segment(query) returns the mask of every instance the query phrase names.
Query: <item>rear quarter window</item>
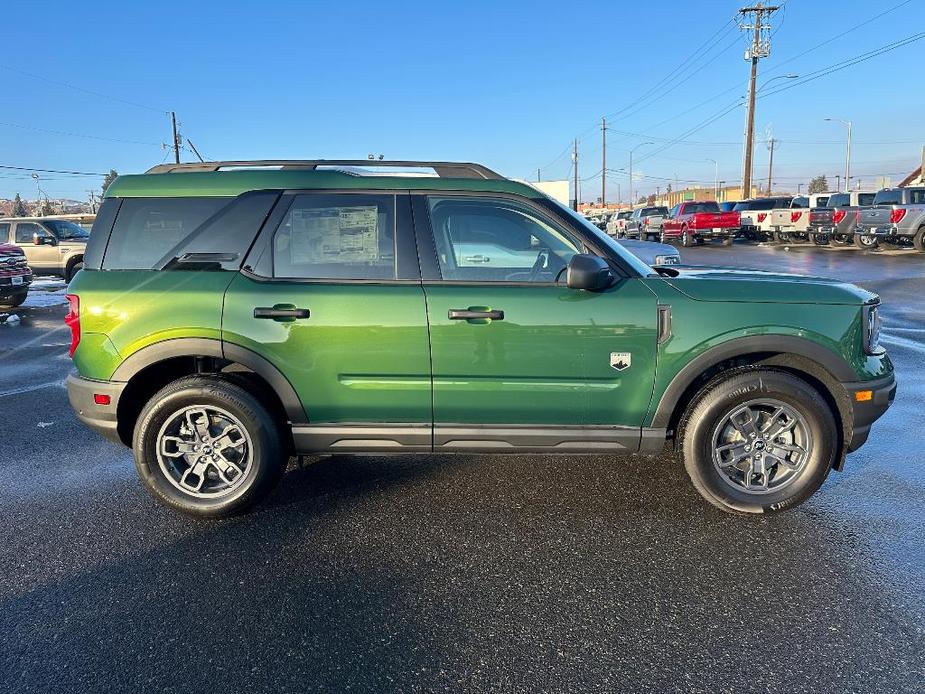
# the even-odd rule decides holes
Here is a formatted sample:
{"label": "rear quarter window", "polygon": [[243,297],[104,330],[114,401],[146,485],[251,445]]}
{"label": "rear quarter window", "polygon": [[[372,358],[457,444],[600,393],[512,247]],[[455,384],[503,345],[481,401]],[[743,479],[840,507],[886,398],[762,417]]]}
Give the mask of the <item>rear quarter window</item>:
{"label": "rear quarter window", "polygon": [[244,257],[279,195],[277,191],[258,191],[233,198],[213,197],[161,198],[123,198],[115,220],[102,264],[103,270],[184,269],[188,270],[239,269]]}

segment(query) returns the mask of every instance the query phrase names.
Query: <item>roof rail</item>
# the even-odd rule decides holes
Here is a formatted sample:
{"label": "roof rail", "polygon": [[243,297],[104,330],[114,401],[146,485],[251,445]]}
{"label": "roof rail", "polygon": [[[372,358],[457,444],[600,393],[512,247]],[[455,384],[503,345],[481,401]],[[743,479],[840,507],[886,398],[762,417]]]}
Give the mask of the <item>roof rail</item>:
{"label": "roof rail", "polygon": [[498,180],[504,177],[482,165],[473,163],[416,161],[356,160],[242,160],[238,161],[216,161],[158,165],[148,169],[147,174],[158,174],[182,172],[215,172],[222,169],[241,168],[276,167],[283,169],[314,170],[320,167],[386,167],[409,168],[432,168],[440,178],[469,178]]}

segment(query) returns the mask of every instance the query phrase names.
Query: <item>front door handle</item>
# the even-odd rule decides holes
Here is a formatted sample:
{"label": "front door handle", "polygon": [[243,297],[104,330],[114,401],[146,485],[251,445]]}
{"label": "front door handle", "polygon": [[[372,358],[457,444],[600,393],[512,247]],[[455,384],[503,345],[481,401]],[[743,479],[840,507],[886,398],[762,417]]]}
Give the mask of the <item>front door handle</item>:
{"label": "front door handle", "polygon": [[256,307],[253,312],[254,318],[261,319],[269,319],[281,321],[289,321],[297,319],[306,319],[310,317],[310,310],[306,308],[297,308],[291,305],[285,304],[278,304],[271,307]]}
{"label": "front door handle", "polygon": [[471,309],[450,309],[448,312],[448,318],[451,320],[504,320],[504,311],[500,310],[492,310],[488,309],[482,310]]}

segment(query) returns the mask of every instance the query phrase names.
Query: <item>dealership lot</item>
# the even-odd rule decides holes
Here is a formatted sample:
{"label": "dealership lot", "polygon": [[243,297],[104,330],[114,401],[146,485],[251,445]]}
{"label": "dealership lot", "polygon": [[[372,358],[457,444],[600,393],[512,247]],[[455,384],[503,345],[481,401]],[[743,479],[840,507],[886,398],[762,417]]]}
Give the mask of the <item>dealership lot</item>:
{"label": "dealership lot", "polygon": [[702,504],[674,457],[334,457],[291,471],[269,502],[250,515],[227,522],[202,523],[172,513],[149,498],[137,483],[129,452],[98,437],[75,420],[61,384],[70,367],[61,284],[46,283],[0,327],[0,514],[6,534],[0,550],[0,686],[18,691],[134,689],[202,691],[269,690],[475,691],[729,689],[915,691],[925,675],[925,479],[921,417],[925,401],[925,262],[913,251],[861,252],[855,249],[737,245],[681,249],[685,262],[761,268],[840,277],[882,294],[884,340],[897,366],[900,393],[863,448],[800,509],[769,518],[729,517]]}

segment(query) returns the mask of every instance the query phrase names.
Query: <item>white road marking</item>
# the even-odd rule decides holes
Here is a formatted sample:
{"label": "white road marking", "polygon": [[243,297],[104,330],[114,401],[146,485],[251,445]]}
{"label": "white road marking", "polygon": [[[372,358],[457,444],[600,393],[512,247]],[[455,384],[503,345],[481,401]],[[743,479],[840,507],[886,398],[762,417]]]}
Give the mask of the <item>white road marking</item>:
{"label": "white road marking", "polygon": [[16,395],[52,387],[65,387],[65,381],[61,381],[47,382],[4,391],[0,391],[0,398],[9,396]]}

